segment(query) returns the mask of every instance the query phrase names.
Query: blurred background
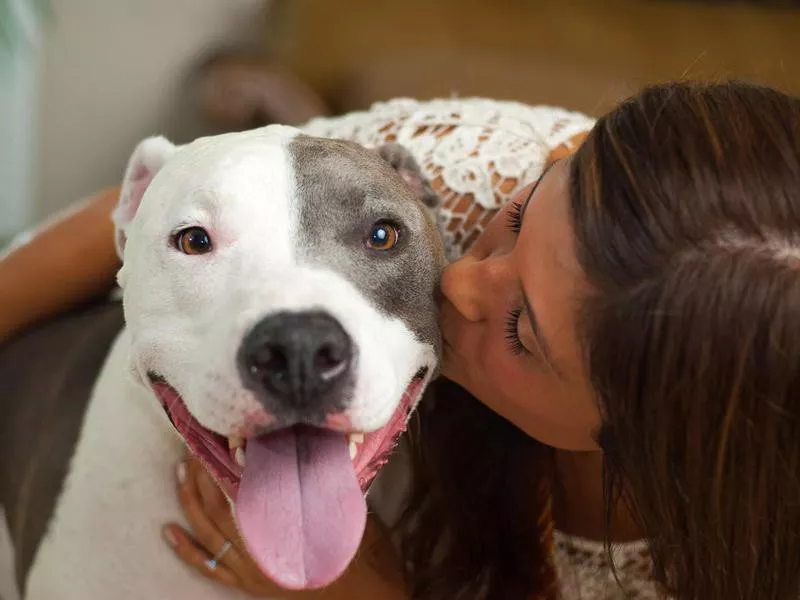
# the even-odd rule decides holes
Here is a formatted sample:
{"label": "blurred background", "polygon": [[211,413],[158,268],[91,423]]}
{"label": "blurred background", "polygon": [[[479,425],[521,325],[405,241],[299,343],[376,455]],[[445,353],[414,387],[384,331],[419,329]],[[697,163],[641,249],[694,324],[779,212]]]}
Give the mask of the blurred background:
{"label": "blurred background", "polygon": [[0,241],[101,188],[118,183],[130,152],[141,138],[160,132],[181,143],[202,135],[274,122],[298,124],[313,116],[366,108],[375,101],[396,97],[486,96],[535,104],[554,104],[599,115],[646,83],[681,78],[705,79],[744,78],[800,94],[800,2],[665,0],[406,0],[399,2],[359,0],[0,0]]}

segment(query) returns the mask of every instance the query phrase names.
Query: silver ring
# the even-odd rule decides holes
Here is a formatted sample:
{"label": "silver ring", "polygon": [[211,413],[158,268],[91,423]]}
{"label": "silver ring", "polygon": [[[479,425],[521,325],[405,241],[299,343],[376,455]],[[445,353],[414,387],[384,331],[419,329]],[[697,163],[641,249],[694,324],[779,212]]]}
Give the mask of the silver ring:
{"label": "silver ring", "polygon": [[214,571],[217,569],[218,563],[232,546],[231,542],[226,540],[223,545],[219,552],[212,558],[205,561],[205,565],[210,571]]}

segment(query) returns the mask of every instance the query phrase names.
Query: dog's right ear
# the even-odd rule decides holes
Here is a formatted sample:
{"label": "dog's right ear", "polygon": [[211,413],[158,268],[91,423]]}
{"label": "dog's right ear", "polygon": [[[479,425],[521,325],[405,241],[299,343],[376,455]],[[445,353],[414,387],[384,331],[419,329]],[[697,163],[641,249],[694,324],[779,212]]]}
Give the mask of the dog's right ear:
{"label": "dog's right ear", "polygon": [[146,139],[139,143],[129,160],[122,185],[118,204],[112,215],[115,226],[115,241],[117,252],[121,260],[123,259],[128,227],[136,214],[146,190],[157,173],[178,148],[164,137],[160,136],[154,136]]}
{"label": "dog's right ear", "polygon": [[440,199],[434,191],[419,165],[409,150],[401,144],[394,142],[389,142],[377,147],[378,154],[391,165],[415,193],[418,199],[429,209],[435,212],[440,208]]}

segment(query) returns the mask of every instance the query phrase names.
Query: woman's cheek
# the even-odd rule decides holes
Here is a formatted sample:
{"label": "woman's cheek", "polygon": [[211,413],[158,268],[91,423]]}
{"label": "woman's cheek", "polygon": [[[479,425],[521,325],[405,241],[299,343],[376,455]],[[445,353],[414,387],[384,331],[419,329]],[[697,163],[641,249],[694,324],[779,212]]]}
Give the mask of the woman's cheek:
{"label": "woman's cheek", "polygon": [[488,375],[493,386],[506,395],[515,390],[518,386],[517,384],[524,375],[515,363],[519,358],[511,353],[505,346],[505,341],[501,344],[495,344],[488,347],[482,354],[482,372]]}

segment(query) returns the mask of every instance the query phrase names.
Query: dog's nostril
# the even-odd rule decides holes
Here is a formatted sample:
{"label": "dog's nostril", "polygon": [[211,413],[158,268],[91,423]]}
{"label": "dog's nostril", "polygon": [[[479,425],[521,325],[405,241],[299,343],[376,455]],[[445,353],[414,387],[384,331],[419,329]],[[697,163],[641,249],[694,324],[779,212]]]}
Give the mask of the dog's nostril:
{"label": "dog's nostril", "polygon": [[329,344],[325,344],[317,352],[314,359],[315,367],[319,372],[322,379],[328,380],[334,378],[347,367],[347,359],[345,349],[339,345],[339,347]]}
{"label": "dog's nostril", "polygon": [[318,351],[315,357],[315,368],[319,374],[320,379],[324,382],[328,382],[334,380],[344,373],[348,366],[348,360],[343,349],[326,346]]}
{"label": "dog's nostril", "polygon": [[239,360],[245,382],[254,390],[266,392],[265,397],[298,405],[311,405],[330,395],[345,379],[350,370],[352,357],[352,342],[340,324],[327,314],[318,312],[302,313],[284,313],[271,316],[261,321],[247,336],[240,351]]}
{"label": "dog's nostril", "polygon": [[289,367],[289,361],[283,349],[277,346],[271,345],[266,345],[253,352],[250,370],[253,374],[262,374],[267,372],[274,373],[284,373],[288,371]]}

